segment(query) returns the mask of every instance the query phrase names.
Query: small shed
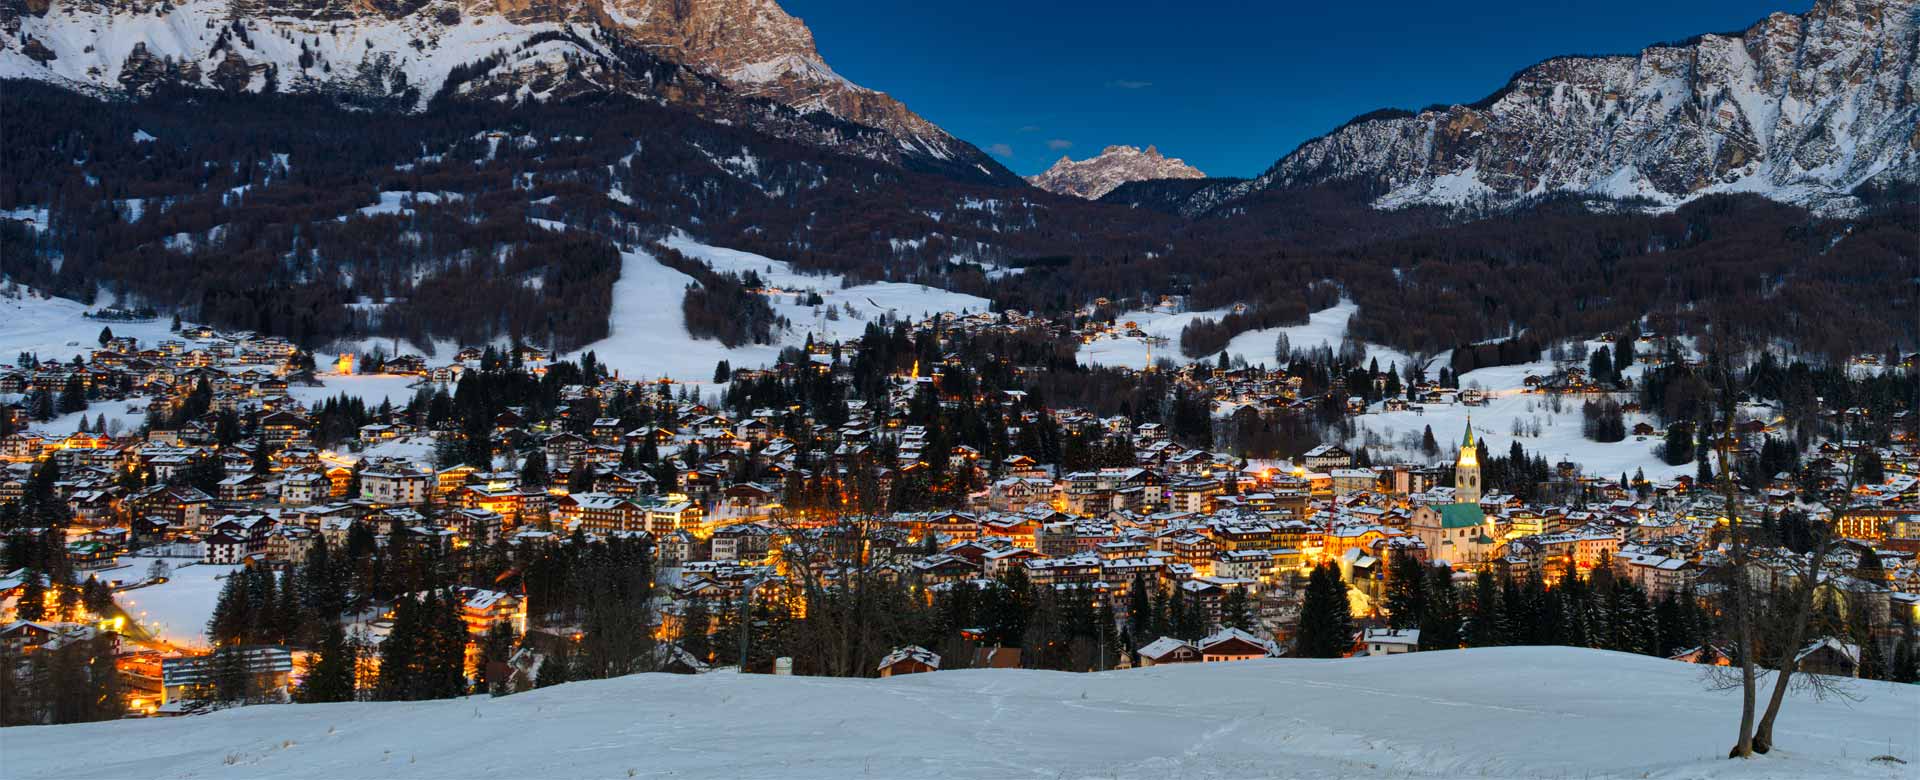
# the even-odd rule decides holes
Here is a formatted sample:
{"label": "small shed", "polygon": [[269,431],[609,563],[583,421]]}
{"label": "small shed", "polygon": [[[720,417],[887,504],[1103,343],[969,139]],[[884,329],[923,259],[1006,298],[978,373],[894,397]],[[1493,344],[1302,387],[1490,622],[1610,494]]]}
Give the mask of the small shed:
{"label": "small shed", "polygon": [[936,653],[916,645],[911,645],[895,649],[882,659],[878,667],[879,676],[883,678],[900,675],[937,671],[940,667],[941,657]]}

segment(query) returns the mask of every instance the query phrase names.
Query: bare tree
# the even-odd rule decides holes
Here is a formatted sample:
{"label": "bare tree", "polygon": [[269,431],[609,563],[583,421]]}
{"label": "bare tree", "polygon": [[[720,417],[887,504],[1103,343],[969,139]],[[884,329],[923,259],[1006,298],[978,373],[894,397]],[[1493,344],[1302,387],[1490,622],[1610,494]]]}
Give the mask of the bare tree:
{"label": "bare tree", "polygon": [[[1840,544],[1840,528],[1842,519],[1855,509],[1853,492],[1858,480],[1858,464],[1862,447],[1871,446],[1871,436],[1864,445],[1845,447],[1845,480],[1834,489],[1823,489],[1813,480],[1806,488],[1807,498],[1819,504],[1824,511],[1820,517],[1810,517],[1806,523],[1812,548],[1805,553],[1786,557],[1790,574],[1780,609],[1770,611],[1783,620],[1777,635],[1782,640],[1776,647],[1772,666],[1776,671],[1773,690],[1753,737],[1753,750],[1760,753],[1767,753],[1773,746],[1773,728],[1789,689],[1796,679],[1801,651],[1814,620],[1819,594]],[[1819,696],[1843,691],[1831,681],[1816,675],[1800,675],[1799,680]],[[1845,443],[1847,430],[1843,427],[1840,434]]]}
{"label": "bare tree", "polygon": [[782,554],[783,571],[801,599],[805,616],[796,623],[794,640],[798,650],[816,665],[815,672],[827,676],[862,676],[872,673],[880,659],[903,637],[912,634],[909,622],[915,614],[882,551],[906,540],[894,537],[869,515],[839,517],[809,525],[790,520],[783,523],[786,539]]}
{"label": "bare tree", "polygon": [[1753,528],[1745,521],[1739,487],[1733,475],[1731,445],[1736,396],[1730,374],[1720,375],[1719,422],[1723,435],[1718,437],[1715,448],[1720,458],[1719,485],[1728,535],[1727,565],[1722,569],[1723,618],[1729,633],[1727,639],[1738,664],[1737,669],[1729,670],[1723,667],[1709,667],[1709,678],[1715,687],[1727,688],[1738,686],[1742,693],[1742,709],[1735,745],[1729,750],[1729,759],[1753,756],[1759,671],[1756,660],[1755,640],[1757,612],[1750,576],[1754,559]]}

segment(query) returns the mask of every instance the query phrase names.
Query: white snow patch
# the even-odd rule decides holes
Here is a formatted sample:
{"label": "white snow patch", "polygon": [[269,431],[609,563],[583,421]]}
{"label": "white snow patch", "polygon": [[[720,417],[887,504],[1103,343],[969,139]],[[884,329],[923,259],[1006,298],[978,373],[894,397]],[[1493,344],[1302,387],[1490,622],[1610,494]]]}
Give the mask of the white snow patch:
{"label": "white snow patch", "polygon": [[172,570],[166,583],[115,593],[115,601],[147,632],[166,642],[188,648],[203,649],[211,647],[204,632],[227,577],[243,567],[235,565],[205,565],[192,558],[136,558],[123,559],[134,566],[130,578],[144,579],[153,560],[165,561]]}

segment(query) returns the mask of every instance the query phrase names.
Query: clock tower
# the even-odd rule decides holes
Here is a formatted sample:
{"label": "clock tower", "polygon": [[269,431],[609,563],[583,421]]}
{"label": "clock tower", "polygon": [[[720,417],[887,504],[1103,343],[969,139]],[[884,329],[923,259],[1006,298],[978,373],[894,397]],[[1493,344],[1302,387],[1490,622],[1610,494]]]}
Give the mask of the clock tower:
{"label": "clock tower", "polygon": [[1469,414],[1466,429],[1456,465],[1455,482],[1457,503],[1478,504],[1482,496],[1481,469],[1477,456],[1477,444],[1471,428],[1471,419]]}

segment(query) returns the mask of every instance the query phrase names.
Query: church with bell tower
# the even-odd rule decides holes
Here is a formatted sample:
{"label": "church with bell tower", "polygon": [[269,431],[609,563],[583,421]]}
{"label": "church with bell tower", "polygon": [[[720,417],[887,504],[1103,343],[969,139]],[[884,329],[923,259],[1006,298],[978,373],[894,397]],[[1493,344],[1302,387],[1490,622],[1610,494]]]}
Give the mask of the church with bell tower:
{"label": "church with bell tower", "polygon": [[1482,497],[1481,469],[1477,456],[1478,447],[1471,426],[1471,418],[1469,414],[1460,452],[1455,467],[1455,489],[1458,503],[1469,504],[1478,504]]}
{"label": "church with bell tower", "polygon": [[1410,530],[1423,541],[1431,561],[1462,565],[1476,564],[1485,561],[1499,549],[1497,524],[1486,515],[1479,503],[1483,494],[1481,467],[1478,457],[1478,446],[1469,417],[1455,466],[1454,503],[1422,505],[1416,508],[1410,520]]}

